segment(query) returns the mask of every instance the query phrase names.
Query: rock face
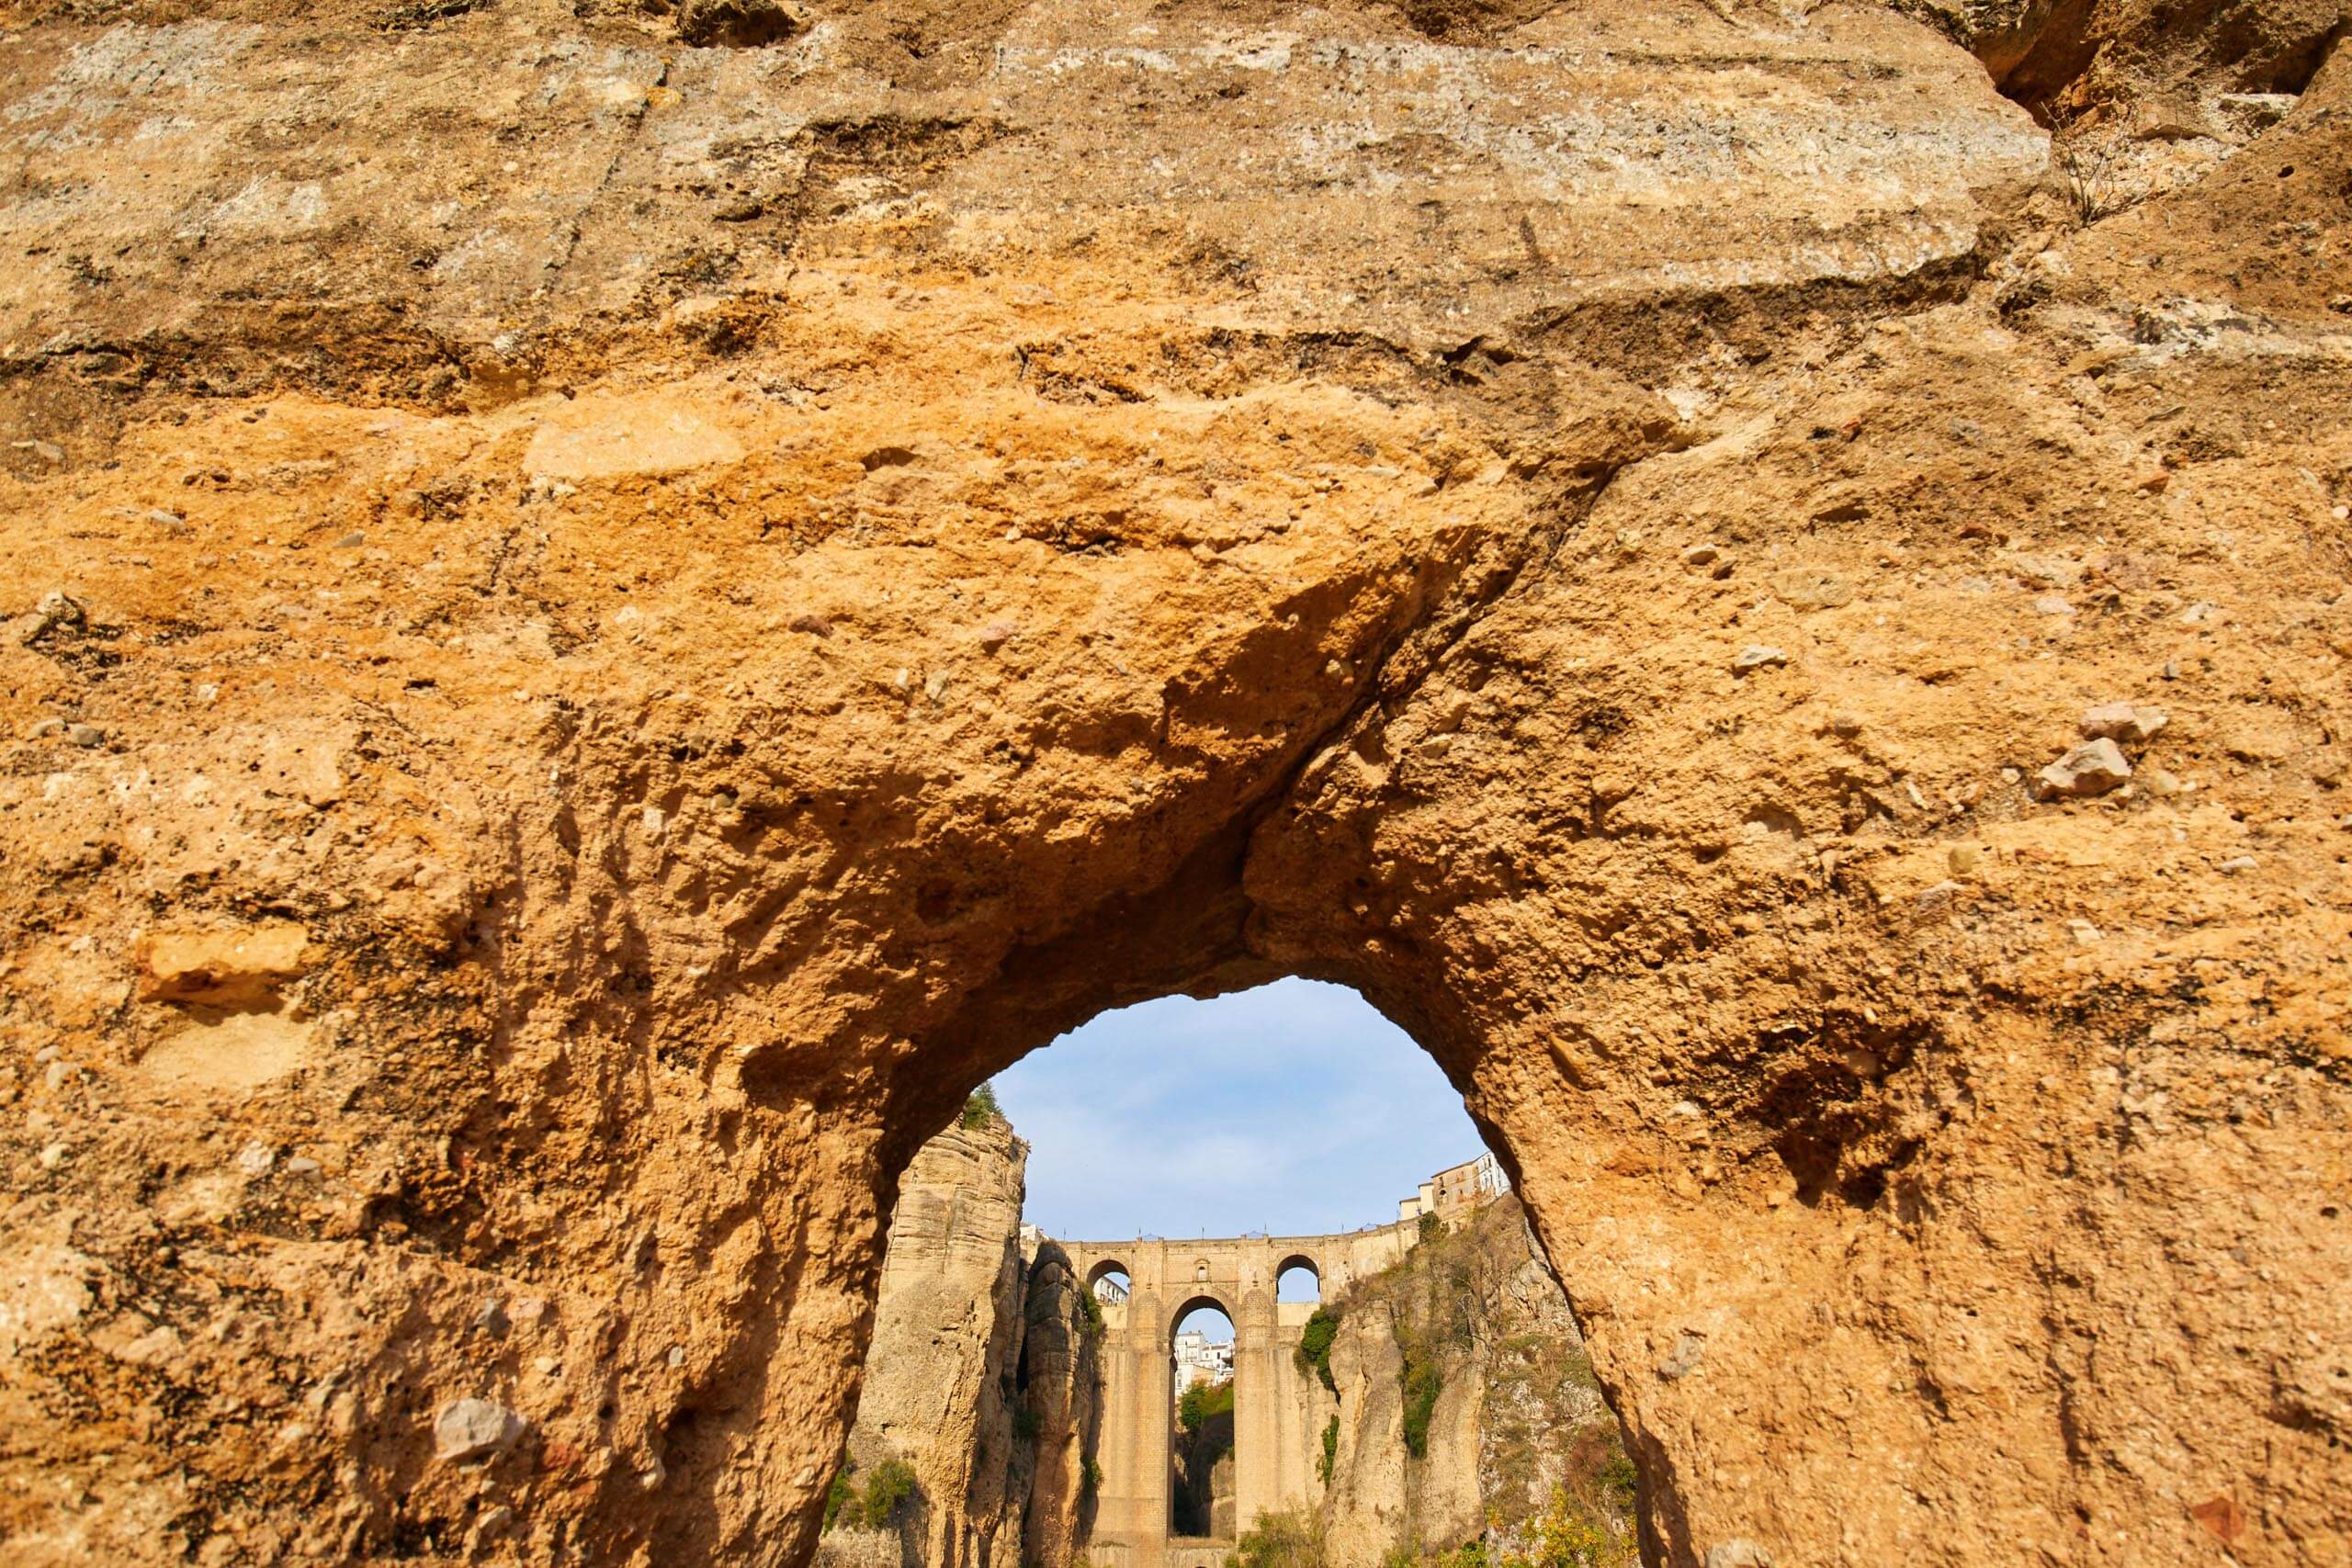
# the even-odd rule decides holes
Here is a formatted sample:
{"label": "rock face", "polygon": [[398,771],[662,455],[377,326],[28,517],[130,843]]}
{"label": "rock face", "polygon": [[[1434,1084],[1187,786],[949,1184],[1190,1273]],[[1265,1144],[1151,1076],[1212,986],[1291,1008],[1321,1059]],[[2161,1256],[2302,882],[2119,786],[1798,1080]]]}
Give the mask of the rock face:
{"label": "rock face", "polygon": [[1093,1512],[1093,1489],[1088,1478],[1102,1424],[1102,1377],[1095,1352],[1100,1334],[1089,1326],[1097,1320],[1084,1306],[1084,1290],[1052,1241],[1046,1241],[1031,1260],[1018,1383],[1033,1436],[1015,1446],[1015,1495],[1026,1499],[1021,1562],[1024,1568],[1067,1568],[1081,1559]]}
{"label": "rock face", "polygon": [[[1014,1490],[1015,1416],[1029,1289],[1020,1232],[1026,1149],[1001,1117],[974,1127],[953,1126],[922,1145],[900,1181],[854,1425],[846,1447],[853,1483],[893,1459],[912,1469],[917,1488],[888,1531],[912,1568],[1002,1563],[1020,1568],[1024,1497]],[[828,1540],[817,1554],[819,1563],[857,1562],[863,1543]]]}
{"label": "rock face", "polygon": [[1237,1536],[1233,1412],[1229,1409],[1207,1417],[1196,1431],[1177,1433],[1172,1443],[1175,1474],[1171,1483],[1172,1535],[1232,1541]]}
{"label": "rock face", "polygon": [[[1457,1232],[1418,1247],[1396,1266],[1329,1304],[1341,1318],[1329,1355],[1336,1391],[1329,1407],[1338,1419],[1321,1512],[1330,1562],[1380,1562],[1400,1545],[1442,1551],[1486,1537],[1497,1552],[1526,1549],[1556,1489],[1565,1489],[1596,1526],[1630,1525],[1630,1503],[1611,1461],[1622,1459],[1615,1419],[1604,1404],[1566,1295],[1537,1256],[1520,1203],[1509,1195],[1479,1211]],[[1408,1418],[1417,1374],[1436,1390],[1424,1417]]]}
{"label": "rock face", "polygon": [[[1084,1470],[1100,1423],[1099,1383],[1086,1317],[1068,1265],[1050,1240],[1024,1254],[1021,1221],[1026,1147],[1000,1116],[973,1126],[955,1125],[922,1145],[899,1182],[859,1401],[841,1479],[849,1498],[817,1548],[820,1568],[1066,1568],[1081,1549],[1087,1522]],[[913,1490],[889,1520],[849,1517],[882,1467],[895,1461],[912,1472]]]}
{"label": "rock face", "polygon": [[[1968,6],[1935,29],[1881,7],[986,3],[702,7],[715,48],[637,6],[126,4],[12,11],[0,49],[0,1144],[12,1193],[0,1225],[0,1527],[27,1561],[804,1561],[846,1435],[900,1172],[986,1077],[1105,1006],[1302,973],[1355,985],[1432,1051],[1514,1177],[1642,1468],[1654,1562],[2301,1563],[2352,1551],[2352,1295],[2341,1289],[2352,1152],[2352,897],[2345,886],[2352,354],[2339,299],[2352,233],[2352,75],[2335,10]],[[2235,120],[2128,211],[2086,186],[1993,75],[2049,113],[2155,85]],[[2108,794],[2035,801],[2028,781],[2119,697],[2168,716]],[[233,1000],[148,983],[153,933],[255,953]],[[474,1398],[517,1416],[506,1447],[436,1460],[436,1413]]]}

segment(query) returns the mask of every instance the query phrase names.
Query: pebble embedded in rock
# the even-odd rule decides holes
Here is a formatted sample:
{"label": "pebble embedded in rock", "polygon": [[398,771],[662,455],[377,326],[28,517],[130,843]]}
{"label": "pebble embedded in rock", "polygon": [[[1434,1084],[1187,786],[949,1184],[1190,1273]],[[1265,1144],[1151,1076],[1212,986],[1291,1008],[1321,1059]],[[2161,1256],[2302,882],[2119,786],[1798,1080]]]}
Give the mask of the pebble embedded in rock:
{"label": "pebble embedded in rock", "polygon": [[1709,1550],[1705,1562],[1705,1568],[1775,1568],[1774,1558],[1766,1550],[1744,1539],[1735,1539],[1719,1543]]}
{"label": "pebble embedded in rock", "polygon": [[2221,862],[2217,868],[2222,874],[2233,875],[2256,869],[2259,862],[2252,855],[2241,855]]}
{"label": "pebble embedded in rock", "polygon": [[1852,582],[1841,573],[1818,568],[1792,568],[1773,574],[1770,583],[1775,595],[1794,607],[1809,610],[1835,608],[1849,604],[1855,596]]}
{"label": "pebble embedded in rock", "polygon": [[2037,799],[2097,796],[2109,792],[2131,779],[2131,764],[2114,740],[2101,738],[2076,746],[2035,775],[2031,791]]}
{"label": "pebble embedded in rock", "polygon": [[1668,1381],[1677,1381],[1695,1371],[1703,1356],[1704,1341],[1702,1337],[1686,1331],[1680,1334],[1671,1353],[1657,1369],[1657,1376]]}
{"label": "pebble embedded in rock", "polygon": [[2038,613],[2048,615],[2069,615],[2075,613],[2074,607],[2068,600],[2060,595],[2045,595],[2037,598],[2034,606]]}
{"label": "pebble embedded in rock", "polygon": [[2086,711],[2080,722],[2080,731],[2087,739],[2106,739],[2135,744],[2144,743],[2165,727],[2169,716],[2161,709],[2138,706],[2128,702],[2109,702]]}
{"label": "pebble embedded in rock", "polygon": [[86,611],[80,602],[61,590],[51,590],[43,595],[38,604],[27,629],[20,636],[20,642],[29,645],[50,631],[60,627],[77,628],[86,626]]}
{"label": "pebble embedded in rock", "polygon": [[470,1397],[459,1399],[444,1407],[434,1422],[435,1457],[441,1461],[462,1461],[505,1448],[526,1428],[527,1423],[518,1414],[495,1402]]}
{"label": "pebble embedded in rock", "polygon": [[1762,645],[1749,645],[1737,654],[1733,662],[1734,671],[1742,672],[1770,666],[1785,665],[1789,660],[1789,655],[1781,649]]}
{"label": "pebble embedded in rock", "polygon": [[66,737],[73,744],[87,749],[94,749],[103,744],[106,733],[98,727],[84,723],[75,723],[66,727]]}

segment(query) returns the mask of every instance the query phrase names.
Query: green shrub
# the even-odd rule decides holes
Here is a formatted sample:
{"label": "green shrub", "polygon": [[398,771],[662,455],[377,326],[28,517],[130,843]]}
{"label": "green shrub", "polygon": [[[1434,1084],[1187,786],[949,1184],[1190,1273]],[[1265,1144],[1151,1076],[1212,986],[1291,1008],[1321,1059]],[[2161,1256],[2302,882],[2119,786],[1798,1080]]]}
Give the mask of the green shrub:
{"label": "green shrub", "polygon": [[1419,1217],[1417,1234],[1417,1245],[1431,1243],[1441,1238],[1445,1234],[1442,1221],[1434,1213],[1424,1213]]}
{"label": "green shrub", "polygon": [[1083,1461],[1081,1471],[1081,1496],[1091,1499],[1099,1493],[1103,1475],[1101,1465],[1093,1457],[1090,1456]]}
{"label": "green shrub", "polygon": [[1338,1416],[1334,1414],[1329,1419],[1322,1434],[1320,1457],[1317,1462],[1318,1478],[1327,1487],[1331,1480],[1335,1465],[1340,1424]]}
{"label": "green shrub", "polygon": [[1535,1524],[1535,1548],[1532,1557],[1510,1559],[1503,1568],[1629,1568],[1636,1561],[1628,1533],[1621,1533],[1568,1495],[1565,1488],[1555,1488],[1549,1508]]}
{"label": "green shrub", "polygon": [[1404,1397],[1403,1435],[1408,1452],[1417,1460],[1427,1456],[1430,1423],[1442,1385],[1442,1373],[1438,1362],[1425,1352],[1407,1347],[1401,1379]]}
{"label": "green shrub", "polygon": [[1340,1323],[1340,1314],[1329,1306],[1318,1306],[1303,1328],[1300,1342],[1295,1352],[1295,1362],[1301,1371],[1315,1370],[1325,1388],[1336,1393],[1336,1384],[1329,1364],[1329,1353]]}
{"label": "green shrub", "polygon": [[1603,1463],[1597,1473],[1597,1479],[1605,1495],[1620,1513],[1630,1513],[1636,1500],[1638,1479],[1634,1462],[1620,1446]]}
{"label": "green shrub", "polygon": [[919,1490],[914,1472],[903,1461],[893,1459],[878,1463],[866,1480],[859,1510],[862,1523],[869,1529],[884,1529],[891,1527],[903,1505]]}
{"label": "green shrub", "polygon": [[970,1094],[962,1113],[961,1125],[967,1132],[984,1129],[1001,1118],[1002,1114],[991,1084],[984,1084]]}
{"label": "green shrub", "polygon": [[1297,1510],[1277,1513],[1261,1513],[1253,1527],[1239,1539],[1236,1551],[1227,1558],[1227,1568],[1324,1568],[1325,1559],[1321,1519],[1316,1515]]}
{"label": "green shrub", "polygon": [[1035,1441],[1042,1428],[1042,1416],[1037,1410],[1024,1405],[1016,1409],[1012,1418],[1012,1429],[1015,1439],[1024,1441]]}
{"label": "green shrub", "polygon": [[1103,1332],[1105,1322],[1102,1307],[1091,1289],[1082,1289],[1080,1298],[1080,1311],[1083,1331],[1090,1337],[1098,1337]]}
{"label": "green shrub", "polygon": [[857,1493],[847,1470],[835,1473],[829,1484],[822,1517],[821,1530],[831,1531],[845,1508],[850,1508],[855,1504]]}
{"label": "green shrub", "polygon": [[1232,1414],[1235,1407],[1235,1388],[1231,1381],[1214,1382],[1194,1382],[1187,1387],[1179,1401],[1179,1421],[1187,1434],[1196,1434],[1215,1416]]}

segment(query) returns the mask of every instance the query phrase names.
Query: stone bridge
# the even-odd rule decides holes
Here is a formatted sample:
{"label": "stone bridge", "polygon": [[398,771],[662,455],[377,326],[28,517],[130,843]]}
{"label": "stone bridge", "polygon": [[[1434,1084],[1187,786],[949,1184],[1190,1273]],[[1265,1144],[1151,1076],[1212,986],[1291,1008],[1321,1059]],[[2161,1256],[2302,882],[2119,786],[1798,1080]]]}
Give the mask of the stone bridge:
{"label": "stone bridge", "polygon": [[1353,1233],[1326,1235],[1058,1243],[1087,1288],[1114,1271],[1129,1276],[1126,1301],[1104,1303],[1102,1421],[1096,1457],[1102,1470],[1090,1555],[1099,1568],[1189,1568],[1194,1560],[1222,1564],[1224,1551],[1170,1538],[1173,1403],[1172,1337],[1177,1325],[1196,1307],[1215,1306],[1234,1325],[1234,1477],[1237,1528],[1246,1531],[1261,1513],[1314,1503],[1321,1491],[1315,1462],[1331,1400],[1312,1374],[1299,1371],[1293,1354],[1314,1305],[1276,1301],[1277,1280],[1294,1266],[1312,1270],[1325,1300],[1399,1258],[1417,1236],[1415,1224],[1402,1223]]}

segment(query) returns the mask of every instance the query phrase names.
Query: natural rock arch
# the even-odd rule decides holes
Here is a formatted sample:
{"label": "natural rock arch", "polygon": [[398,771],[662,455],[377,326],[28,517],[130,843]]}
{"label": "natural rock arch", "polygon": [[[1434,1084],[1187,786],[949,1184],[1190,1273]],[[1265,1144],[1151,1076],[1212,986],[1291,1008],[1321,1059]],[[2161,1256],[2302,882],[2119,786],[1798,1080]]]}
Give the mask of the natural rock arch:
{"label": "natural rock arch", "polygon": [[[1296,974],[1353,985],[1432,1052],[1521,1191],[1642,1464],[1654,1559],[1873,1563],[1933,1547],[1952,1563],[2285,1558],[2351,1530],[2341,1344],[2346,917],[2341,848],[2344,446],[2335,230],[2277,244],[2279,211],[2339,212],[2346,71],[2324,40],[2299,108],[2192,186],[2082,229],[2046,188],[2049,144],[1962,51],[1884,10],[1553,12],[1490,48],[1433,39],[1385,8],[1299,13],[1292,37],[1195,6],[1027,5],[923,58],[851,20],[757,50],[660,50],[569,7],[515,0],[384,39],[375,11],[331,4],[288,22],[38,21],[3,41],[9,145],[43,173],[0,210],[24,265],[6,295],[4,917],[11,1051],[10,1403],[26,1531],[118,1562],[178,1558],[214,1540],[345,1558],[440,1545],[588,1560],[791,1561],[811,1543],[854,1401],[896,1172],[987,1076],[1105,1007]],[[2131,741],[2133,793],[2037,801],[2028,784],[2104,704],[2162,702],[2171,725]],[[151,1431],[90,1424],[126,1408],[176,1413]]]}

